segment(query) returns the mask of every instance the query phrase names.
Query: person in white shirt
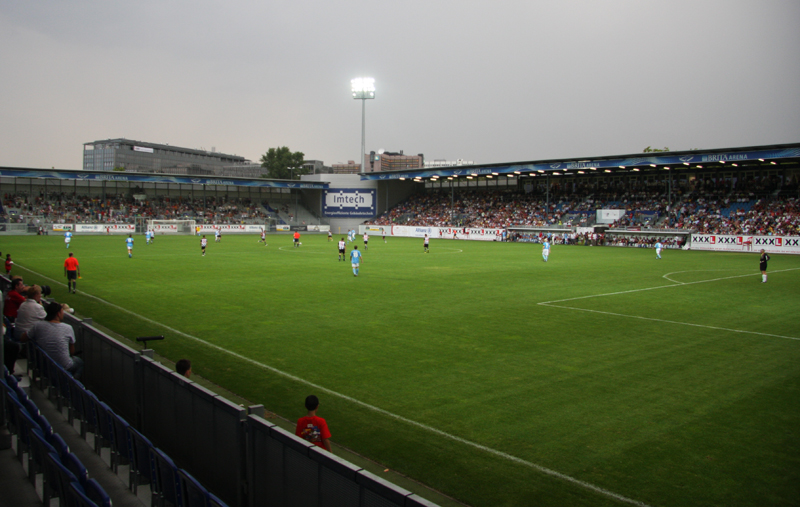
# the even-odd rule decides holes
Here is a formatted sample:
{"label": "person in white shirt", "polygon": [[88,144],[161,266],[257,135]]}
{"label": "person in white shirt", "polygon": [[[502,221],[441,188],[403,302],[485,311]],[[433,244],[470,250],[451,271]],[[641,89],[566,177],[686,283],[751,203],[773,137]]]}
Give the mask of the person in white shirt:
{"label": "person in white shirt", "polygon": [[368,243],[369,237],[367,232],[365,232],[363,236],[364,246],[364,247],[365,252],[368,248]]}
{"label": "person in white shirt", "polygon": [[201,246],[202,256],[205,256],[205,252],[207,245],[207,240],[205,235],[203,235],[201,241]]}
{"label": "person in white shirt", "polygon": [[215,242],[219,243],[221,240],[221,230],[216,228],[214,233],[215,235]]}
{"label": "person in white shirt", "polygon": [[346,261],[346,245],[345,240],[346,239],[342,238],[341,239],[338,243],[339,261]]}

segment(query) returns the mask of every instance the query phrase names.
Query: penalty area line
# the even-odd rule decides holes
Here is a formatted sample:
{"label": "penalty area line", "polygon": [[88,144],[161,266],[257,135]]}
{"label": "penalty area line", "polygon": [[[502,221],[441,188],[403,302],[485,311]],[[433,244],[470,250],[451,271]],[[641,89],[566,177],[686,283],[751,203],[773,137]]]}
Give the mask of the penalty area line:
{"label": "penalty area line", "polygon": [[[559,303],[577,300],[619,295],[668,288],[681,287],[685,286],[719,281],[746,277],[755,276],[761,276],[761,273],[751,273],[747,274],[730,276],[712,279],[689,282],[676,282],[672,284],[645,288],[627,290],[609,293],[597,294],[576,297],[558,300],[548,301],[537,303],[538,305],[553,306],[554,303]],[[773,271],[770,273],[776,273],[799,270],[800,268],[790,268],[786,269]],[[666,276],[676,273],[668,273]],[[566,309],[571,307],[562,307]]]}
{"label": "penalty area line", "polygon": [[[639,507],[650,507],[647,503],[632,499],[562,473],[498,450],[477,443],[388,411],[309,381],[278,369],[217,345],[178,330],[88,293],[82,292],[81,294],[120,311],[162,328],[178,335],[202,344],[220,352],[225,353],[250,364],[344,400],[374,412],[456,442],[535,470],[543,474],[556,478],[621,502]],[[63,283],[22,266],[16,266],[61,286],[66,287]]]}
{"label": "penalty area line", "polygon": [[547,303],[537,303],[540,305],[555,308],[588,312],[620,317],[651,321],[669,324],[674,324],[708,329],[735,333],[750,334],[761,336],[779,338],[791,340],[800,341],[800,338],[745,330],[733,329],[694,323],[676,321],[640,316],[623,314],[611,312],[558,305]]}

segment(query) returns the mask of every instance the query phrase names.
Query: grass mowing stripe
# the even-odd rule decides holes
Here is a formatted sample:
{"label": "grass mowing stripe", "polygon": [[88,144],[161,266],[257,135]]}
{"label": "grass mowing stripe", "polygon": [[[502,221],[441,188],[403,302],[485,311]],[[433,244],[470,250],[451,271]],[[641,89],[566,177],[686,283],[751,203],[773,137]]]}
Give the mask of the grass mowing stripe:
{"label": "grass mowing stripe", "polygon": [[[625,294],[675,287],[705,283],[754,276],[761,276],[761,273],[751,273],[743,275],[737,275],[713,279],[690,282],[678,282],[668,279],[676,283],[673,284],[653,287],[634,289],[609,293],[598,294],[581,296],[577,297],[536,303],[539,305],[549,305],[556,303],[585,299]],[[794,271],[800,268],[790,268],[788,269],[772,271],[769,274],[789,271]],[[679,272],[665,274],[664,277],[668,275],[679,273]],[[689,271],[681,271],[684,272],[691,272]]]}
{"label": "grass mowing stripe", "polygon": [[750,334],[769,337],[774,337],[784,339],[800,341],[800,337],[795,337],[750,331],[725,328],[714,326],[684,322],[674,321],[662,319],[617,313],[597,310],[557,305],[545,303],[539,303],[539,305],[555,308],[588,312],[628,318],[644,320],[672,324],[696,327],[715,330],[737,333]]}
{"label": "grass mowing stripe", "polygon": [[[632,499],[540,465],[462,438],[358,400],[257,361],[173,328],[143,316],[83,291],[83,295],[123,312],[219,351],[223,352],[256,366],[267,370],[296,382],[306,385],[393,419],[427,431],[443,437],[541,472],[546,475],[551,476],[624,503],[641,507],[651,507],[646,503]],[[18,264],[16,266],[61,286],[67,287],[63,283]]]}
{"label": "grass mowing stripe", "polygon": [[[658,322],[681,325],[738,333],[750,334],[792,340],[800,341],[800,337],[793,337],[752,331],[733,329],[707,325],[676,321],[632,315],[589,309],[557,305],[555,303],[598,297],[602,297],[646,291],[664,288],[683,286],[753,276],[760,276],[760,273],[755,273],[691,282],[677,282],[666,277],[669,275],[690,271],[682,271],[664,275],[665,278],[676,283],[673,285],[668,285],[602,294],[584,296],[573,298],[538,303],[538,305],[550,307],[581,311]],[[787,269],[774,271],[770,273],[775,273],[798,270],[799,268],[791,268]]]}

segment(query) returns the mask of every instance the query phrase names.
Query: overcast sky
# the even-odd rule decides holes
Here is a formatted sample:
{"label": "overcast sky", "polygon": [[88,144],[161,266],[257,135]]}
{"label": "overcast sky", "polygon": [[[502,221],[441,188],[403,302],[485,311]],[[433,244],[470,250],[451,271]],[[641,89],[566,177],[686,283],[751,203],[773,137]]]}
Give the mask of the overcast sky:
{"label": "overcast sky", "polygon": [[423,153],[427,159],[462,159],[485,163],[637,153],[649,145],[679,150],[800,142],[800,3],[796,0],[624,0],[482,1],[464,0],[342,1],[92,0],[4,0],[0,6],[0,166],[80,169],[83,143],[118,137],[235,154],[257,161],[270,147],[284,146],[329,164],[357,159],[361,141],[361,102],[350,98],[350,79],[364,75],[376,78],[376,99],[366,102],[367,149]]}

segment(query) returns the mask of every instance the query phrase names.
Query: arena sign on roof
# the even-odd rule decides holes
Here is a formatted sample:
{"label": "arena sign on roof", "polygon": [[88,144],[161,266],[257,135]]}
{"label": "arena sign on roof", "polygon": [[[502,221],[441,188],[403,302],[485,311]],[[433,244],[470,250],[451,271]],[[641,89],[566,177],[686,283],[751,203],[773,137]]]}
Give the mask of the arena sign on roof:
{"label": "arena sign on roof", "polygon": [[96,181],[131,182],[135,183],[144,182],[171,184],[204,185],[218,185],[235,186],[309,189],[329,189],[329,184],[325,182],[316,182],[236,178],[224,178],[170,175],[127,172],[101,172],[12,168],[0,167],[0,176],[23,178],[37,178],[67,180]]}
{"label": "arena sign on roof", "polygon": [[502,164],[488,164],[443,168],[367,173],[361,176],[361,180],[391,180],[439,177],[457,177],[489,175],[494,173],[501,174],[520,174],[561,172],[572,170],[600,170],[625,169],[649,167],[673,167],[677,169],[688,166],[694,166],[711,163],[731,163],[767,161],[783,161],[798,162],[800,158],[800,143],[793,144],[713,150],[697,150],[677,152],[664,152],[623,155],[619,156],[538,161]]}

